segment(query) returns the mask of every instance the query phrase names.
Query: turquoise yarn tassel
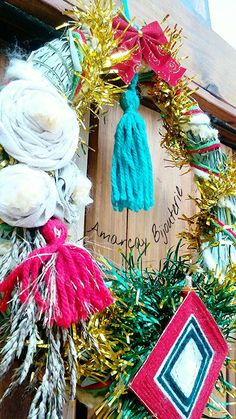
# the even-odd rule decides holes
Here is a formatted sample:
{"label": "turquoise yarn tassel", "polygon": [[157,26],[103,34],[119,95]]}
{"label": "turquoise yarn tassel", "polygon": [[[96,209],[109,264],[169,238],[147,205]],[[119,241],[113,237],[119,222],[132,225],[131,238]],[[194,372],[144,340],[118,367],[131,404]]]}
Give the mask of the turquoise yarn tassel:
{"label": "turquoise yarn tassel", "polygon": [[136,90],[138,76],[135,75],[129,87],[122,95],[120,103],[124,113],[117,126],[115,137],[114,153],[113,153],[111,177],[112,179],[112,201],[113,209],[117,211],[122,211],[125,207],[133,211],[138,211],[142,209],[148,210],[154,205],[153,190],[153,183],[151,158],[148,146],[145,123],[141,116],[137,111],[140,104],[140,100]]}

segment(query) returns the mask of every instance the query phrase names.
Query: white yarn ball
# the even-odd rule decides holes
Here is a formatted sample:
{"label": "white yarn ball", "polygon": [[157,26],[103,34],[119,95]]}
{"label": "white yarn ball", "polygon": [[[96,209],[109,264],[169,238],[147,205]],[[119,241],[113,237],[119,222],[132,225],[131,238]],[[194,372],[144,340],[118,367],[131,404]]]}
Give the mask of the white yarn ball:
{"label": "white yarn ball", "polygon": [[77,174],[76,184],[73,192],[71,196],[72,199],[76,205],[86,206],[87,205],[93,202],[89,195],[92,185],[91,181],[83,174],[81,172]]}
{"label": "white yarn ball", "polygon": [[30,228],[42,226],[54,215],[58,197],[54,179],[44,172],[43,171],[31,168],[23,164],[19,164],[12,166],[8,166],[0,171],[0,218],[9,225]]}
{"label": "white yarn ball", "polygon": [[200,136],[202,140],[203,139],[209,139],[213,138],[217,139],[218,137],[218,131],[215,129],[211,128],[211,126],[202,124],[196,125],[189,123],[190,124],[186,124],[182,125],[182,129],[186,132],[191,131],[194,136]]}
{"label": "white yarn ball", "polygon": [[203,113],[196,113],[198,114],[193,114],[191,115],[189,123],[192,124],[198,125],[199,124],[203,124],[210,125],[210,119],[207,114]]}
{"label": "white yarn ball", "polygon": [[79,170],[77,166],[74,162],[70,162],[69,164],[55,173],[56,184],[60,200],[59,200],[56,211],[56,215],[60,217],[65,219],[69,223],[78,222],[80,216],[85,206],[93,202],[89,195],[92,184],[88,178]]}
{"label": "white yarn ball", "polygon": [[72,158],[76,150],[79,138],[79,126],[77,120],[76,114],[69,106],[66,101],[56,90],[45,83],[27,80],[17,80],[9,83],[0,93],[0,143],[9,155],[14,157],[17,160],[30,166],[40,168],[44,170],[54,170],[65,166]]}

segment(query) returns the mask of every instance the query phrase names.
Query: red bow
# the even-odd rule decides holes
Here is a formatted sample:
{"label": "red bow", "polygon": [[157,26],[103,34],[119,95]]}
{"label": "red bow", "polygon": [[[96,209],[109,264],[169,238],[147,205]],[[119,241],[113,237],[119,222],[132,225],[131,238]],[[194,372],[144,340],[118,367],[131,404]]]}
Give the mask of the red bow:
{"label": "red bow", "polygon": [[186,69],[182,67],[167,53],[160,48],[160,45],[165,45],[167,40],[162,29],[157,21],[153,22],[142,28],[142,31],[138,30],[132,26],[129,26],[126,21],[117,16],[113,20],[113,28],[115,31],[115,38],[121,37],[119,44],[119,49],[126,50],[131,50],[136,47],[137,47],[130,59],[113,67],[118,70],[118,72],[123,81],[127,84],[129,84],[141,63],[143,59],[158,76],[172,86],[175,86],[184,73]]}

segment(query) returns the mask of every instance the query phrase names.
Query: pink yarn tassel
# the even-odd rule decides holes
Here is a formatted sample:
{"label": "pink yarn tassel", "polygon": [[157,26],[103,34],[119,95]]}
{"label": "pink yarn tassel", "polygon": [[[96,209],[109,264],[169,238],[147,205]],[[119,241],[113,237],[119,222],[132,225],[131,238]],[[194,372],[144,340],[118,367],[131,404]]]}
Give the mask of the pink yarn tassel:
{"label": "pink yarn tassel", "polygon": [[0,291],[3,295],[0,305],[0,311],[6,311],[10,298],[15,286],[19,283],[21,288],[20,299],[22,303],[27,303],[32,294],[40,312],[46,313],[48,321],[51,325],[55,323],[59,326],[66,328],[70,327],[74,323],[87,318],[89,314],[103,310],[113,302],[113,298],[105,285],[100,271],[96,264],[87,250],[65,242],[67,235],[67,230],[65,225],[58,219],[52,219],[40,230],[47,243],[47,246],[33,251],[28,255],[27,259],[13,270],[0,285]]}

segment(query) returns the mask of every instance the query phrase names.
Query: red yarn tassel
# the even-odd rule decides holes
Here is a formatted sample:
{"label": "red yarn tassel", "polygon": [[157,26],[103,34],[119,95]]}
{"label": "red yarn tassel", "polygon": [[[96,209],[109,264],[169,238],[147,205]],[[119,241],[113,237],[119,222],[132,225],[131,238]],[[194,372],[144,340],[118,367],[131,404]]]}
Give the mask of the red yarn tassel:
{"label": "red yarn tassel", "polygon": [[47,246],[33,251],[28,255],[27,259],[13,270],[0,285],[0,291],[3,295],[0,305],[0,311],[6,311],[12,293],[16,285],[20,282],[20,300],[24,305],[33,296],[40,313],[44,313],[46,321],[51,325],[55,322],[58,326],[69,328],[72,324],[85,319],[91,314],[97,311],[101,311],[112,303],[113,299],[109,291],[105,285],[100,271],[96,264],[87,250],[65,242],[67,235],[67,230],[65,225],[58,219],[53,219],[48,221],[46,225],[42,227],[41,232],[47,242]]}

